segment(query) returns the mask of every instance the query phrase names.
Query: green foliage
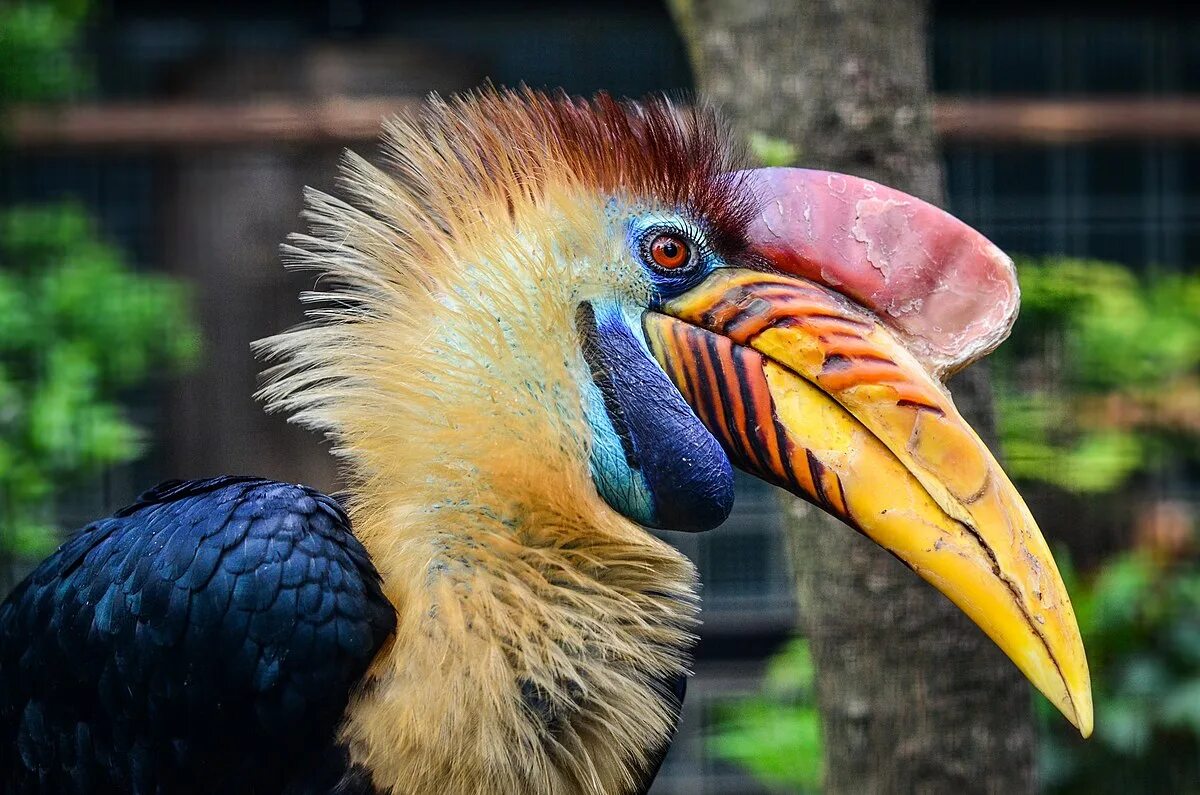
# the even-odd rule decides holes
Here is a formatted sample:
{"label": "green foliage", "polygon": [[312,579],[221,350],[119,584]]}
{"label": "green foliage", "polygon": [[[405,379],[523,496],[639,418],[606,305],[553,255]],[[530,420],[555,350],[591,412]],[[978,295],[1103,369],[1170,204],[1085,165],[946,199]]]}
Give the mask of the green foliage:
{"label": "green foliage", "polygon": [[[1041,778],[1046,793],[1099,793],[1168,792],[1192,795],[1200,792],[1200,570],[1194,561],[1163,562],[1144,552],[1129,552],[1116,556],[1086,581],[1076,575],[1064,550],[1055,554],[1072,598],[1091,666],[1096,719],[1095,736],[1083,741],[1046,699],[1038,697],[1042,741]],[[762,783],[792,792],[818,792],[821,779],[822,745],[814,691],[815,672],[806,641],[798,638],[771,662],[760,694],[724,704],[717,710],[718,726],[708,745],[716,755],[746,768]]]}
{"label": "green foliage", "polygon": [[1138,433],[1122,430],[1079,430],[1074,427],[1074,408],[1062,399],[1043,392],[998,391],[996,395],[997,425],[1001,437],[1007,471],[1013,478],[1046,482],[1077,493],[1099,493],[1112,490],[1143,465],[1146,457],[1145,441]]}
{"label": "green foliage", "polygon": [[1010,339],[996,354],[998,420],[1007,465],[1014,478],[1043,481],[1079,493],[1109,492],[1163,456],[1195,460],[1200,423],[1195,407],[1200,399],[1200,274],[1156,274],[1140,280],[1121,265],[1072,259],[1018,262],[1022,293],[1022,312]]}
{"label": "green foliage", "polygon": [[778,167],[795,165],[800,155],[798,147],[783,139],[772,137],[756,131],[749,134],[748,143],[751,156],[764,167]]}
{"label": "green foliage", "polygon": [[710,750],[719,757],[736,763],[750,771],[759,781],[794,792],[818,792],[822,781],[822,748],[819,717],[814,694],[815,669],[807,641],[796,638],[770,662],[761,692],[754,696],[720,705],[717,710],[717,728],[708,741]]}
{"label": "green foliage", "polygon": [[139,454],[143,437],[121,409],[120,399],[126,391],[165,370],[176,371],[196,359],[199,338],[189,319],[184,288],[168,278],[131,272],[117,250],[98,239],[90,221],[80,209],[70,205],[0,210],[0,493],[5,496],[1,520],[8,549],[22,555],[41,555],[55,540],[48,521],[48,504],[61,489]]}
{"label": "green foliage", "polygon": [[35,2],[31,0],[10,0],[0,3],[0,104],[48,100],[60,98],[84,86],[86,82],[70,54],[86,14],[87,0],[57,0],[53,2]]}
{"label": "green foliage", "polygon": [[[1134,475],[1155,476],[1155,468],[1197,461],[1200,437],[1200,274],[1152,274],[1139,278],[1120,265],[1068,259],[1019,262],[1023,309],[1011,339],[997,353],[997,409],[1006,466],[1015,478],[1041,481],[1082,495],[1112,493],[1124,488]],[[1200,574],[1193,563],[1156,561],[1146,551],[1115,556],[1089,581],[1080,581],[1063,565],[1089,657],[1095,698],[1096,734],[1089,742],[1078,738],[1042,700],[1043,780],[1048,792],[1158,792],[1200,793]]]}
{"label": "green foliage", "polygon": [[1050,703],[1040,700],[1044,728],[1043,779],[1047,791],[1065,793],[1200,792],[1200,570],[1191,562],[1163,563],[1137,551],[1113,558],[1087,583],[1078,583],[1069,566],[1063,567],[1091,663],[1096,719],[1095,735],[1089,742],[1078,739],[1057,717]]}
{"label": "green foliage", "polygon": [[[119,251],[101,241],[86,213],[71,204],[45,207],[0,209],[0,550],[31,558],[43,555],[56,539],[51,505],[62,490],[113,465],[136,457],[142,446],[142,435],[127,417],[120,400],[129,390],[165,370],[177,370],[195,359],[198,343],[181,286],[166,278],[139,274],[129,269]],[[0,0],[0,108],[13,103],[62,99],[87,84],[73,53],[86,17],[88,0]]]}

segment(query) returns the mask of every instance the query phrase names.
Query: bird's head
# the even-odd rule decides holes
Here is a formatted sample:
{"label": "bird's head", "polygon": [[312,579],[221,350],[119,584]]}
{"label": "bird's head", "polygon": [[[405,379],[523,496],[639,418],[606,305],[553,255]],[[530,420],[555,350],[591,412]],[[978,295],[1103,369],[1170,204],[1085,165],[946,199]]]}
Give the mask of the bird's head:
{"label": "bird's head", "polygon": [[[360,488],[392,493],[391,511],[458,509],[469,502],[503,526],[524,510],[565,528],[583,504],[648,527],[701,532],[719,526],[733,506],[733,468],[740,468],[815,503],[890,551],[964,610],[1085,735],[1091,731],[1092,709],[1086,660],[1070,602],[1049,550],[1030,512],[987,448],[962,418],[940,379],[997,346],[1017,314],[1018,293],[1011,261],[977,232],[921,200],[854,177],[796,169],[739,170],[718,122],[705,110],[679,111],[663,100],[640,104],[490,91],[433,107],[418,122],[393,124],[386,142],[386,171],[351,157],[345,182],[350,202],[315,195],[310,204],[314,232],[291,248],[296,261],[329,274],[314,324],[278,338],[271,345],[286,358],[265,393],[302,421],[333,432]],[[413,506],[433,482],[444,496]]]}

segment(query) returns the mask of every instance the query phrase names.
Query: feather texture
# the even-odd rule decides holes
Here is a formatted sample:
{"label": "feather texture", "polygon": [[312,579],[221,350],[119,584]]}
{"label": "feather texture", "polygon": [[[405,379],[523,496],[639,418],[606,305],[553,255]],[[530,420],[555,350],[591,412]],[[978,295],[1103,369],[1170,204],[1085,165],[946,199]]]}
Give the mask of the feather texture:
{"label": "feather texture", "polygon": [[736,250],[752,203],[737,182],[721,127],[707,110],[680,113],[664,100],[638,104],[487,90],[449,103],[436,100],[423,118],[389,123],[381,169],[351,154],[345,160],[342,199],[311,192],[308,205],[309,234],[293,237],[285,250],[291,266],[321,271],[320,290],[309,295],[311,323],[264,342],[261,349],[277,360],[261,393],[270,406],[330,435],[349,467],[352,523],[378,568],[399,617],[396,642],[375,660],[372,686],[351,704],[343,734],[353,761],[373,771],[376,786],[395,793],[621,793],[641,788],[673,730],[679,705],[671,693],[686,671],[696,609],[694,569],[685,557],[606,507],[588,473],[589,434],[580,385],[587,376],[573,319],[580,301],[616,295],[647,302],[649,286],[625,258],[623,236],[614,233],[612,204],[688,209],[711,225],[713,245]]}
{"label": "feather texture", "polygon": [[324,777],[333,786],[352,772],[331,744],[350,694],[393,629],[394,615],[366,553],[350,533],[345,514],[330,498],[303,487],[251,478],[225,478],[163,484],[114,516],[91,524],[67,541],[0,605],[0,791],[7,793],[227,793],[314,792],[310,785]]}

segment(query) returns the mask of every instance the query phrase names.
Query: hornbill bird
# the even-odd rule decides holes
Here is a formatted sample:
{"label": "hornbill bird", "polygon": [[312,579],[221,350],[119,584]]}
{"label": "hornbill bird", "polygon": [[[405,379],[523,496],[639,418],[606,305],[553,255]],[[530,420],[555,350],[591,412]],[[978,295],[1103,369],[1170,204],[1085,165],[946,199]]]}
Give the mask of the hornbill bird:
{"label": "hornbill bird", "polygon": [[957,411],[940,379],[996,347],[1014,321],[1019,296],[1010,260],[973,229],[918,199],[854,177],[792,168],[741,170],[719,119],[702,107],[488,89],[451,101],[433,100],[422,117],[388,124],[382,167],[348,154],[339,197],[308,195],[309,234],[294,236],[284,252],[292,265],[321,272],[306,324],[259,345],[272,362],[261,395],[270,407],[330,436],[345,465],[348,492],[340,501],[303,486],[237,476],[164,484],[71,538],[25,580],[0,608],[0,782],[5,793],[630,793],[646,791],[664,756],[680,713],[698,609],[696,572],[685,557],[645,528],[700,532],[719,526],[731,510],[735,466],[807,499],[886,548],[965,611],[1085,736],[1093,725],[1087,665],[1069,599],[1039,528],[999,465]]}

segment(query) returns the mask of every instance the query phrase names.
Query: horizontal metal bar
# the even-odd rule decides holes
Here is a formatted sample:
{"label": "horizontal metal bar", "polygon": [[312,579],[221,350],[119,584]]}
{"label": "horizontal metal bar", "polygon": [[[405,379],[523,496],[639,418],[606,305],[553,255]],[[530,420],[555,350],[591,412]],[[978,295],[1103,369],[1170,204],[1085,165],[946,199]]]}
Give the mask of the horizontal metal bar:
{"label": "horizontal metal bar", "polygon": [[1118,97],[1083,99],[981,99],[939,98],[934,107],[934,126],[943,140],[1039,144],[1123,140],[1200,139],[1200,97]]}
{"label": "horizontal metal bar", "polygon": [[26,149],[116,148],[120,149],[185,148],[243,145],[336,144],[375,139],[383,120],[393,115],[411,113],[424,103],[419,97],[389,97],[385,98],[333,98],[315,101],[271,99],[249,103],[174,102],[133,104],[66,105],[59,107],[26,107],[14,109],[0,126],[0,144]]}
{"label": "horizontal metal bar", "polygon": [[[15,108],[0,123],[0,144],[23,149],[162,149],[237,146],[316,145],[370,141],[378,135],[382,120],[392,115],[412,113],[424,103],[418,96],[316,99],[312,100],[268,99],[251,103],[159,102],[136,104],[105,104]],[[1200,97],[1063,99],[975,99],[939,97],[934,104],[933,120],[937,132],[944,141],[1043,144],[1112,140],[1200,139]]]}

